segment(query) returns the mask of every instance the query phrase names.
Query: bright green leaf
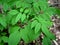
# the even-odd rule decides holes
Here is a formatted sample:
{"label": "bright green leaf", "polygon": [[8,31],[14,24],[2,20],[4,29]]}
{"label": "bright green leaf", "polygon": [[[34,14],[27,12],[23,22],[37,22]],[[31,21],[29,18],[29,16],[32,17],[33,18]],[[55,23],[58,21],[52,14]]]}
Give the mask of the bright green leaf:
{"label": "bright green leaf", "polygon": [[40,22],[39,24],[38,22],[35,27],[35,33],[38,33],[39,29],[40,31],[41,26]]}
{"label": "bright green leaf", "polygon": [[15,22],[17,23],[20,19],[22,15],[20,12],[16,17],[16,18]]}
{"label": "bright green leaf", "polygon": [[11,24],[14,25],[15,25],[16,16],[14,16],[11,21]]}
{"label": "bright green leaf", "polygon": [[24,8],[20,8],[20,9],[21,14],[24,10]]}
{"label": "bright green leaf", "polygon": [[16,10],[12,10],[7,13],[10,15],[14,15],[18,14],[18,11]]}
{"label": "bright green leaf", "polygon": [[22,14],[21,19],[22,23],[26,18],[26,15],[24,14]]}
{"label": "bright green leaf", "polygon": [[31,28],[35,27],[38,22],[36,21],[38,20],[34,20],[31,24]]}
{"label": "bright green leaf", "polygon": [[21,28],[18,26],[13,26],[9,28],[9,32],[10,34],[15,32],[16,31],[17,31]]}
{"label": "bright green leaf", "polygon": [[16,8],[20,8],[21,6],[20,2],[21,3],[20,1],[16,1]]}
{"label": "bright green leaf", "polygon": [[0,17],[0,24],[4,27],[6,28],[7,24],[4,18]]}
{"label": "bright green leaf", "polygon": [[24,29],[22,30],[21,30],[20,34],[21,32],[21,36],[24,41],[24,42],[28,43],[29,42],[28,31]]}
{"label": "bright green leaf", "polygon": [[13,17],[11,22],[13,26],[14,25],[20,20],[20,19],[22,15],[20,12],[19,14]]}
{"label": "bright green leaf", "polygon": [[19,42],[21,38],[20,36],[20,32],[16,31],[14,33],[10,34],[9,39],[8,45],[17,45]]}
{"label": "bright green leaf", "polygon": [[23,12],[26,14],[31,10],[27,9]]}
{"label": "bright green leaf", "polygon": [[6,11],[8,10],[9,6],[7,3],[4,3],[3,6],[3,10]]}

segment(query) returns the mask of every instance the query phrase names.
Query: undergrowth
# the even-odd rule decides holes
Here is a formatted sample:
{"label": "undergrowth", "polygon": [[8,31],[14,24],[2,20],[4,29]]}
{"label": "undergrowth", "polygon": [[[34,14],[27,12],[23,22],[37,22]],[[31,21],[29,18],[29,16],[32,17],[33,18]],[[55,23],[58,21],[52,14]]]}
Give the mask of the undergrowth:
{"label": "undergrowth", "polygon": [[1,5],[0,10],[1,8],[0,17],[0,45],[4,45],[4,44],[8,43],[8,45],[17,45],[21,40],[22,39],[25,43],[29,43],[32,42],[32,41],[37,39],[41,34],[42,33],[43,34],[43,38],[42,41],[43,45],[51,45],[51,41],[54,40],[55,40],[55,35],[51,32],[50,32],[49,28],[52,26],[53,22],[51,20],[51,16],[57,14],[59,15],[60,14],[60,10],[56,8],[52,7],[49,7],[49,4],[46,2],[49,0],[0,0],[0,7]]}

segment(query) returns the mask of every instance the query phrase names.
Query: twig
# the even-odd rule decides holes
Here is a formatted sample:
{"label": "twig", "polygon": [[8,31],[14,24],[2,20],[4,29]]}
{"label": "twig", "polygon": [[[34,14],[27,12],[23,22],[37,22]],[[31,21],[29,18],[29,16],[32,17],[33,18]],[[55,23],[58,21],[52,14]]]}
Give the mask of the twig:
{"label": "twig", "polygon": [[53,42],[56,44],[54,45],[58,45],[58,44],[54,39]]}

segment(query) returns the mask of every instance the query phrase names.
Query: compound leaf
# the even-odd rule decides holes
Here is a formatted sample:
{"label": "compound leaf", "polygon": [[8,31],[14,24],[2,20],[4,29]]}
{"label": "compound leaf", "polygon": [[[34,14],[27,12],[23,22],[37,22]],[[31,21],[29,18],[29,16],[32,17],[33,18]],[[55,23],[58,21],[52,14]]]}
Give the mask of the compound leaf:
{"label": "compound leaf", "polygon": [[45,25],[47,24],[42,24],[42,31],[45,35],[51,39],[55,39],[55,35],[54,35],[49,31],[47,26]]}

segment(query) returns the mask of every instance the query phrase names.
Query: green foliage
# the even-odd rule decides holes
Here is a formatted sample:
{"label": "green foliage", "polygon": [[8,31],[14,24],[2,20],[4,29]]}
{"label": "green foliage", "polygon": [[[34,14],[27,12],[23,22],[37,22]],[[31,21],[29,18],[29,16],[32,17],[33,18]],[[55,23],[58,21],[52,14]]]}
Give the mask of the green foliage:
{"label": "green foliage", "polygon": [[43,45],[52,45],[51,41],[48,37],[44,37],[42,41],[43,41]]}
{"label": "green foliage", "polygon": [[10,34],[9,38],[8,45],[17,45],[21,38],[20,39],[20,35],[19,31],[15,31],[14,33]]}
{"label": "green foliage", "polygon": [[9,38],[5,36],[2,36],[1,38],[6,44],[8,42]]}
{"label": "green foliage", "polygon": [[2,10],[1,8],[2,12],[1,14],[0,12],[0,45],[5,45],[3,44],[8,43],[8,45],[16,45],[22,40],[20,39],[24,40],[25,43],[29,43],[32,42],[32,41],[37,39],[41,34],[41,33],[44,34],[43,40],[42,41],[43,45],[51,45],[51,41],[55,39],[55,35],[49,31],[51,30],[47,29],[52,26],[53,22],[51,20],[51,16],[55,14],[60,14],[60,10],[57,9],[53,7],[49,7],[49,4],[46,2],[49,0],[0,0],[0,5],[2,5]]}
{"label": "green foliage", "polygon": [[1,14],[0,20],[0,24],[4,27],[6,28],[7,24],[6,21],[5,16],[2,16]]}

